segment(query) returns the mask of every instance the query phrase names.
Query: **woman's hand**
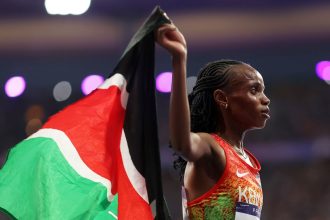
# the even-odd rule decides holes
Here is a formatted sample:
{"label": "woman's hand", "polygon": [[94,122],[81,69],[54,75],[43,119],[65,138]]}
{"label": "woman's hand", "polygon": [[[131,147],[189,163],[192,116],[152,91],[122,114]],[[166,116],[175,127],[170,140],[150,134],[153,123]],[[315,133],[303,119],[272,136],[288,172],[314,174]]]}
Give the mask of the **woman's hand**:
{"label": "woman's hand", "polygon": [[185,59],[187,55],[187,48],[185,39],[181,32],[179,31],[175,25],[171,24],[167,24],[162,26],[156,31],[156,40],[158,43],[160,45],[170,52],[174,59],[175,58],[181,58]]}

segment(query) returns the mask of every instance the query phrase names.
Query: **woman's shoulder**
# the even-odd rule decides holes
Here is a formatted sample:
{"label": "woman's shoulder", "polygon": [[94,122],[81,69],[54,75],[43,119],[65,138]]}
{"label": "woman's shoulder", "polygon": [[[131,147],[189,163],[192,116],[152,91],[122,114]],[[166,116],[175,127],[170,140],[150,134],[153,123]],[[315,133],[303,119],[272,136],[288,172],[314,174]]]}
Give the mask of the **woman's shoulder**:
{"label": "woman's shoulder", "polygon": [[197,132],[199,133],[196,133],[202,140],[206,142],[212,146],[219,148],[223,148],[222,139],[215,133]]}
{"label": "woman's shoulder", "polygon": [[218,160],[220,159],[221,161],[225,160],[225,147],[223,143],[222,144],[221,139],[217,134],[213,133],[212,133],[201,132],[197,133],[203,141],[207,143],[210,147],[212,152],[210,156],[214,157],[215,155],[215,159]]}
{"label": "woman's shoulder", "polygon": [[196,132],[197,135],[201,137],[200,138],[208,142],[212,142],[216,140],[215,138],[216,134],[214,133],[200,132]]}

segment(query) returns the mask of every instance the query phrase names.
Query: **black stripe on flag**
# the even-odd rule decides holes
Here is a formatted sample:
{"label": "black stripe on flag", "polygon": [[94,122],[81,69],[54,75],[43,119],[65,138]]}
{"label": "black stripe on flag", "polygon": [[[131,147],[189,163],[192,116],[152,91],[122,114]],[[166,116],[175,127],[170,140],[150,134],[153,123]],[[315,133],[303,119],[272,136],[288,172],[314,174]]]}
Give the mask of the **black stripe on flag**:
{"label": "black stripe on flag", "polygon": [[168,211],[163,195],[161,176],[158,133],[157,128],[157,117],[155,97],[154,62],[155,45],[154,32],[159,26],[166,23],[170,23],[170,21],[163,11],[157,6],[131,40],[115,69],[112,74],[119,73],[123,74],[127,81],[127,91],[129,94],[125,117],[124,128],[130,154],[135,167],[145,179],[146,183],[150,206],[156,205],[156,213],[153,213],[158,220],[170,219]]}

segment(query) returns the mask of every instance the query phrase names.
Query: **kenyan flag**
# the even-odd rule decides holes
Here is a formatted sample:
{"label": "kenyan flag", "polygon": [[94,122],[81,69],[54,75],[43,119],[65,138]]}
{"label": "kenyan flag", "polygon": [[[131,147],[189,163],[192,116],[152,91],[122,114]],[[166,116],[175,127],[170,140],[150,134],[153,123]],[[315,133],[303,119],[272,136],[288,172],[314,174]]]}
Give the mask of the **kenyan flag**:
{"label": "kenyan flag", "polygon": [[136,219],[140,220],[155,219],[169,219],[162,191],[155,101],[154,74],[154,36],[153,31],[162,24],[170,22],[161,10],[157,7],[132,39],[115,69],[109,78],[97,89],[90,94],[51,117],[40,130],[12,148],[4,166],[0,171],[0,207],[13,217],[19,219],[52,219],[56,220],[75,219]]}

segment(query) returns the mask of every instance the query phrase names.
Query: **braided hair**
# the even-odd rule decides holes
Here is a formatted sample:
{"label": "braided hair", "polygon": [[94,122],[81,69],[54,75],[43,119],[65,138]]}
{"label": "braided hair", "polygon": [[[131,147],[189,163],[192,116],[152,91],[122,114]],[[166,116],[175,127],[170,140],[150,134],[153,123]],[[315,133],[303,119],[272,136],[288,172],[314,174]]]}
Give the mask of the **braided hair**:
{"label": "braided hair", "polygon": [[[215,89],[224,89],[228,84],[230,80],[230,70],[229,72],[231,66],[245,64],[241,61],[229,60],[218,60],[206,64],[199,72],[196,83],[192,91],[188,96],[189,103],[190,107],[191,129],[192,132],[200,132],[213,133],[221,130],[221,123],[219,126],[219,122],[223,121],[223,119],[217,108],[213,97],[213,93]],[[184,173],[187,162],[182,157],[175,153],[176,158],[174,162],[174,168],[180,172],[180,179],[183,180]]]}

